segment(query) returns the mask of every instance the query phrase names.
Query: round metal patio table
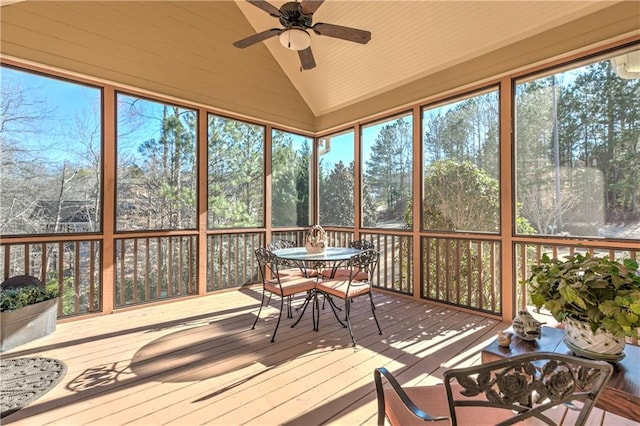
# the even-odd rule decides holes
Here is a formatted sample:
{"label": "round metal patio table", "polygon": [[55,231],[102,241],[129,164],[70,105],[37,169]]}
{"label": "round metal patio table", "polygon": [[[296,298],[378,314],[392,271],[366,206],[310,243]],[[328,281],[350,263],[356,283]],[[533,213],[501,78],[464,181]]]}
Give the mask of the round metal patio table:
{"label": "round metal patio table", "polygon": [[[278,257],[283,259],[301,262],[302,266],[306,269],[311,269],[332,268],[332,272],[331,277],[341,263],[347,261],[353,256],[363,252],[363,250],[349,247],[327,247],[324,252],[316,253],[308,253],[305,247],[293,247],[274,250],[273,253]],[[319,314],[319,308],[317,298],[317,291],[310,292],[304,303],[301,307],[302,311],[298,319],[291,327],[295,327],[301,319],[308,304],[313,301],[314,330],[318,332]],[[335,309],[341,310],[328,295],[325,300],[328,300],[335,312]],[[321,277],[321,273],[316,276]]]}
{"label": "round metal patio table", "polygon": [[273,252],[276,256],[285,259],[306,262],[337,262],[349,260],[353,256],[362,252],[362,250],[348,247],[327,247],[324,252],[316,253],[308,253],[305,247],[293,247],[274,250]]}

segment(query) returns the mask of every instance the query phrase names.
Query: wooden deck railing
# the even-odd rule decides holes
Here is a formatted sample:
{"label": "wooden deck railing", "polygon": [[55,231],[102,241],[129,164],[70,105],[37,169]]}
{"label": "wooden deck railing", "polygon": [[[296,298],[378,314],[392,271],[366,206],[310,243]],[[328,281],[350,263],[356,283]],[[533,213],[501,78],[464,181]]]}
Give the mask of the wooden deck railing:
{"label": "wooden deck railing", "polygon": [[265,246],[265,232],[243,232],[241,233],[219,234],[208,235],[207,240],[206,266],[207,270],[207,292],[236,287],[251,283],[259,282],[258,267],[254,253],[257,248]]}
{"label": "wooden deck railing", "polygon": [[421,297],[427,299],[499,315],[501,310],[500,242],[495,240],[442,238],[422,237],[422,274]]}
{"label": "wooden deck railing", "polygon": [[97,312],[101,309],[102,282],[101,277],[102,254],[101,241],[97,240],[62,240],[0,244],[0,269],[3,275],[3,279],[18,275],[30,275],[38,277],[48,288],[54,287],[58,289],[61,303],[58,304],[58,317],[64,317]]}
{"label": "wooden deck railing", "polygon": [[[102,285],[103,241],[99,239],[57,239],[50,236],[42,238],[20,238],[13,242],[0,243],[0,268],[3,278],[24,274],[37,275],[47,286],[56,286],[61,293],[58,318],[101,312],[103,297],[114,297],[114,308],[198,294],[198,268],[206,268],[207,291],[211,292],[259,282],[254,253],[256,248],[264,246],[266,239],[264,229],[229,232],[212,232],[207,235],[207,253],[198,254],[198,235],[191,233],[167,236],[122,237],[114,239],[114,294],[104,295]],[[381,257],[375,278],[375,287],[401,293],[500,316],[502,304],[501,287],[501,244],[497,238],[458,238],[421,236],[420,271],[414,274],[413,255],[413,236],[410,232],[388,230],[374,232],[360,231],[359,237],[373,242]],[[522,282],[530,275],[531,266],[538,263],[543,253],[559,258],[576,252],[605,254],[614,259],[640,258],[640,250],[610,246],[604,247],[564,244],[551,244],[528,242],[514,244],[513,275],[515,305],[517,309],[528,307],[527,291]],[[289,239],[303,246],[306,228],[274,229],[271,239]],[[330,245],[347,246],[355,237],[351,230],[327,228]]]}
{"label": "wooden deck railing", "polygon": [[197,251],[197,236],[193,235],[186,236],[119,238],[115,240],[115,294],[114,307],[119,308],[129,305],[174,298],[197,293],[196,267]]}
{"label": "wooden deck railing", "polygon": [[412,237],[406,234],[380,233],[365,232],[360,234],[361,238],[368,240],[373,242],[376,248],[381,254],[379,263],[374,281],[375,286],[379,288],[404,294],[413,295],[413,286]]}

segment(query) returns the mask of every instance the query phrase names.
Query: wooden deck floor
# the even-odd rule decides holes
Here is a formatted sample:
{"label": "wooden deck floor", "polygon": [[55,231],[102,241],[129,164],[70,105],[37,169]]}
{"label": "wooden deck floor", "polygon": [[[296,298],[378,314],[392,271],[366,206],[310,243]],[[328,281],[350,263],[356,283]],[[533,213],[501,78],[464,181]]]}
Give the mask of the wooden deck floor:
{"label": "wooden deck floor", "polygon": [[[509,324],[434,305],[382,294],[375,295],[376,311],[385,334],[379,336],[366,299],[359,299],[353,306],[353,324],[358,346],[353,349],[347,330],[338,325],[329,308],[321,311],[319,332],[312,331],[311,312],[307,312],[296,328],[289,327],[293,320],[284,318],[274,343],[269,342],[278,310],[272,306],[264,312],[255,330],[250,329],[260,302],[260,290],[248,289],[123,312],[112,315],[59,324],[56,333],[1,355],[5,357],[34,356],[52,357],[64,361],[68,368],[65,378],[51,392],[1,421],[6,425],[122,425],[201,424],[224,425],[375,425],[376,404],[372,374],[375,367],[384,366],[394,372],[402,384],[436,383],[445,369],[480,362],[479,350]],[[595,409],[590,419],[594,425],[634,424]]]}

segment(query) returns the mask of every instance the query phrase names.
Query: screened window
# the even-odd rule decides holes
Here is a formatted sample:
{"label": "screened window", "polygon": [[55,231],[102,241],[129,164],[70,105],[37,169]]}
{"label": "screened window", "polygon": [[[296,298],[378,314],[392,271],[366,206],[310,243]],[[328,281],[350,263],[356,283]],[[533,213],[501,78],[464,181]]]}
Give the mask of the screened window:
{"label": "screened window", "polygon": [[482,232],[499,232],[499,204],[500,200],[499,179],[499,106],[497,89],[485,92],[468,96],[439,106],[424,108],[422,118],[423,156],[423,177],[422,226],[423,230]]}
{"label": "screened window", "polygon": [[208,120],[208,227],[213,228],[238,227],[262,227],[264,223],[263,217],[264,191],[264,152],[265,128],[261,126],[210,114]]}
{"label": "screened window", "polygon": [[194,229],[196,225],[196,184],[197,180],[196,153],[196,139],[197,113],[192,110],[122,94],[117,94],[117,184],[116,227],[117,231],[148,230]]}
{"label": "screened window", "polygon": [[632,51],[620,51],[588,63],[518,81],[516,87],[516,189],[517,211],[531,226],[517,229],[518,234],[529,234],[640,239],[640,73],[640,52],[637,47]]}
{"label": "screened window", "polygon": [[361,138],[362,154],[362,222],[364,227],[407,228],[411,222],[411,213],[413,154],[412,131],[412,116],[408,114],[403,116],[393,118],[383,122],[379,122],[362,128]]}
{"label": "screened window", "polygon": [[2,66],[0,75],[1,83],[0,150],[2,160],[0,164],[0,235],[10,235],[76,233],[101,232],[102,154],[101,90],[91,87]]}
{"label": "screened window", "polygon": [[354,131],[324,137],[318,140],[319,172],[319,195],[320,225],[353,227],[354,223]]}
{"label": "screened window", "polygon": [[307,137],[274,129],[272,133],[272,226],[308,226],[310,222],[310,199],[312,199],[310,191],[310,163],[312,152],[311,147],[312,139]]}

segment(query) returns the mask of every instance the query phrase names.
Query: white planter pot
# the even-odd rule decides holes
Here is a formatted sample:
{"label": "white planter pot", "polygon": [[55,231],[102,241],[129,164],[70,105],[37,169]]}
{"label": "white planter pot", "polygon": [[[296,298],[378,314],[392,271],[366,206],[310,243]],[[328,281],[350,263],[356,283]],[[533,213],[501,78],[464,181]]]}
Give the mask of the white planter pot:
{"label": "white planter pot", "polygon": [[592,332],[589,323],[576,320],[568,317],[565,322],[565,335],[564,340],[568,347],[576,352],[576,355],[594,359],[616,360],[621,359],[624,355],[623,350],[625,346],[625,338],[617,338],[610,333],[598,329],[595,333]]}
{"label": "white planter pot", "polygon": [[0,313],[0,352],[6,351],[54,332],[56,328],[58,298],[27,306],[16,311],[4,312]]}

